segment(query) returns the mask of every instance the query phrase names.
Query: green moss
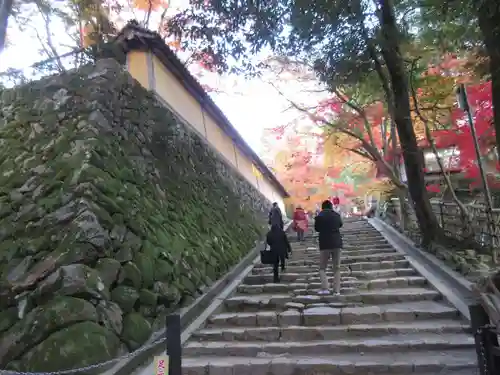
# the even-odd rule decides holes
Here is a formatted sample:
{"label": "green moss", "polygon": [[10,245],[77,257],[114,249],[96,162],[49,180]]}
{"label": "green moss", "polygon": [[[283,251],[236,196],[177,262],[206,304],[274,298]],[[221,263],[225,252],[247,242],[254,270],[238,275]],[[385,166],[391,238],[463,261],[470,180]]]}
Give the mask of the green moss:
{"label": "green moss", "polygon": [[[121,307],[111,310],[115,329],[126,315],[129,325],[140,327],[141,336],[127,338],[130,348],[141,344],[149,331],[139,316],[155,319],[166,306],[171,310],[178,308],[180,302],[195,298],[200,287],[219,278],[246,255],[262,232],[269,203],[245,180],[223,161],[195,134],[185,127],[149,93],[128,77],[118,65],[107,65],[106,72],[94,80],[87,79],[94,71],[89,67],[63,77],[51,78],[2,93],[0,105],[13,109],[4,113],[5,126],[0,128],[0,266],[1,281],[29,253],[35,264],[27,271],[33,284],[25,288],[27,292],[39,289],[38,269],[49,254],[66,254],[55,266],[79,263],[96,270],[106,290],[111,287],[111,299]],[[69,333],[79,332],[85,325],[55,329],[45,344],[46,356],[38,346],[26,353],[27,368],[42,371],[70,367],[68,350],[82,340],[76,335],[72,339]],[[103,342],[113,350],[103,350],[103,357],[113,354],[116,337],[90,324],[89,338],[103,335]],[[59,366],[53,357],[57,339],[64,354]],[[2,316],[0,328],[9,326],[12,321]],[[44,298],[53,299],[59,291],[52,290]],[[98,353],[91,353],[89,361],[100,359]],[[27,346],[34,347],[34,339],[26,338]],[[13,326],[27,322],[27,317]],[[8,301],[7,307],[16,307]]]}
{"label": "green moss", "polygon": [[0,365],[4,366],[11,360],[15,359],[34,343],[40,342],[51,334],[59,329],[74,323],[84,321],[97,321],[97,314],[95,308],[88,302],[82,299],[70,297],[57,297],[51,301],[33,310],[23,319],[17,322],[0,337],[0,347],[8,349],[3,352],[0,358]]}
{"label": "green moss", "polygon": [[0,311],[0,332],[2,332],[8,329],[14,325],[14,323],[16,323],[18,319],[17,314],[17,308],[13,307],[7,309],[6,310]]}
{"label": "green moss", "polygon": [[141,273],[142,277],[143,287],[148,288],[152,287],[154,279],[155,260],[151,254],[137,253],[135,257],[135,261]]}
{"label": "green moss", "polygon": [[149,337],[151,333],[151,324],[141,315],[137,313],[133,313],[126,315],[123,321],[123,327],[122,338],[129,348],[132,350],[136,349],[146,342]]}
{"label": "green moss", "polygon": [[138,290],[141,286],[143,277],[140,270],[134,262],[129,262],[123,266],[120,272],[119,279],[119,283],[131,286]]}
{"label": "green moss", "polygon": [[126,312],[132,311],[136,302],[139,298],[139,294],[136,289],[126,286],[118,286],[112,290],[111,295],[111,299],[118,304],[123,311]]}
{"label": "green moss", "polygon": [[120,341],[116,335],[111,331],[93,322],[83,322],[63,329],[53,334],[25,354],[20,362],[20,370],[32,372],[48,372],[78,368],[106,361],[117,356],[120,345]]}
{"label": "green moss", "polygon": [[151,306],[155,307],[157,304],[158,299],[158,295],[155,293],[147,289],[141,289],[140,294],[139,292],[140,297],[139,297],[141,304],[143,304],[147,306]]}

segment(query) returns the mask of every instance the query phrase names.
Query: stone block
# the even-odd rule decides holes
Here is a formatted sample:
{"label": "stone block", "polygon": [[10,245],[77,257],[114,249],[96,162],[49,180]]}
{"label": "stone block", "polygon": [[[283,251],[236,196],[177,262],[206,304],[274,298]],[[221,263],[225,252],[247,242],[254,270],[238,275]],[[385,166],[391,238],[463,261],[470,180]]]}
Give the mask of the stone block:
{"label": "stone block", "polygon": [[323,325],[337,325],[341,323],[341,310],[339,309],[328,307],[316,307],[312,308],[308,308],[303,311],[303,315],[304,325],[308,326]]}
{"label": "stone block", "polygon": [[279,316],[279,325],[282,327],[297,325],[301,325],[302,316],[300,312],[296,310],[287,310],[285,311],[280,313]]}
{"label": "stone block", "polygon": [[341,309],[341,319],[340,317],[341,324],[347,324],[345,325],[354,324],[365,324],[374,323],[382,321],[382,312],[380,306],[371,306],[367,307],[349,307]]}

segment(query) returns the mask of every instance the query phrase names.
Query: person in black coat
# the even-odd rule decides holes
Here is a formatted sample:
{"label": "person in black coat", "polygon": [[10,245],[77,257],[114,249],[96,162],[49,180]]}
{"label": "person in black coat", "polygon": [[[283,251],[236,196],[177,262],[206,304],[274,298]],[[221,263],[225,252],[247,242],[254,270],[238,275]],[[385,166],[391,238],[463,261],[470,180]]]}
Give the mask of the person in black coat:
{"label": "person in black coat", "polygon": [[281,227],[279,223],[271,226],[271,228],[266,237],[266,241],[275,257],[275,261],[273,265],[273,275],[275,284],[280,282],[279,273],[279,265],[281,264],[282,273],[285,269],[285,259],[287,256],[287,254],[291,252],[291,247],[288,239],[286,234]]}
{"label": "person in black coat", "polygon": [[283,230],[284,226],[284,223],[281,211],[279,207],[277,202],[274,202],[270,211],[269,210],[268,219],[268,223],[271,227],[272,226],[276,224],[279,225]]}
{"label": "person in black coat", "polygon": [[328,279],[326,274],[326,270],[330,257],[333,261],[334,282],[333,287],[335,294],[339,294],[341,285],[340,262],[341,250],[343,246],[342,236],[340,230],[343,224],[340,214],[335,211],[331,202],[327,200],[322,203],[322,210],[315,219],[315,231],[319,233],[320,265],[320,277],[322,290],[319,293],[324,294],[329,293],[328,288]]}

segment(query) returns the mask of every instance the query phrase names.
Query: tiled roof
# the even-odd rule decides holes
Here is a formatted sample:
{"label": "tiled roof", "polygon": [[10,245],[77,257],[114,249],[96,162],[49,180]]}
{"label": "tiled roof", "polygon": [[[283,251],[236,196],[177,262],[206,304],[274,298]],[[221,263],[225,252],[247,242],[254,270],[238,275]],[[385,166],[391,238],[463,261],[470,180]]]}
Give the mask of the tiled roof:
{"label": "tiled roof", "polygon": [[140,26],[135,22],[129,22],[122,30],[115,40],[123,46],[126,52],[133,50],[147,50],[152,52],[178,80],[191,95],[199,102],[202,107],[219,125],[222,129],[235,143],[238,148],[252,160],[258,169],[284,197],[289,197],[288,192],[264,163],[245,141],[223,113],[213,101],[203,88],[196,78],[192,76],[188,70],[171,49],[167,45],[159,34],[146,29]]}

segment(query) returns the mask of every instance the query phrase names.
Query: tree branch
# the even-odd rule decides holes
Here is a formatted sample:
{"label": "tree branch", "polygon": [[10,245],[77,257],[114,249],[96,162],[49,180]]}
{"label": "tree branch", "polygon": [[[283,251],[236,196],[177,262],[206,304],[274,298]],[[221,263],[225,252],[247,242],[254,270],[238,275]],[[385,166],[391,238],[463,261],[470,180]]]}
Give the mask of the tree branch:
{"label": "tree branch", "polygon": [[340,126],[337,124],[330,122],[323,118],[316,116],[289,99],[274,85],[270,83],[278,92],[282,96],[289,102],[292,107],[304,114],[312,121],[315,123],[320,123],[325,126],[335,129],[361,142],[361,145],[367,153],[372,156],[373,160],[381,164],[386,170],[388,176],[398,188],[405,190],[407,189],[407,185],[402,182],[396,174],[394,170],[380,154],[377,148],[345,126]]}
{"label": "tree branch", "polygon": [[423,115],[419,108],[419,105],[414,85],[413,72],[415,70],[415,66],[416,62],[420,59],[420,57],[413,60],[411,66],[409,83],[411,96],[415,112],[420,119],[424,124],[425,133],[428,141],[436,158],[439,167],[442,173],[447,187],[451,194],[454,201],[460,209],[461,213],[468,222],[470,222],[470,215],[467,209],[457,196],[452,184],[451,179],[449,173],[445,170],[444,165],[440,156],[433,136],[430,130],[429,125],[429,119]]}
{"label": "tree branch", "polygon": [[50,50],[50,54],[37,31],[35,27],[35,31],[37,36],[42,45],[42,47],[48,56],[49,58],[51,53],[57,64],[58,68],[61,73],[66,71],[57,51],[52,41],[52,37],[50,27],[50,16],[46,13],[39,1],[35,2],[36,6],[39,11],[42,18],[43,18],[45,31],[47,39],[46,44]]}
{"label": "tree branch", "polygon": [[363,108],[352,101],[347,99],[347,96],[343,93],[337,88],[333,88],[334,92],[340,100],[349,107],[358,113],[362,118],[364,122],[364,126],[369,138],[371,144],[376,148],[376,145],[374,139],[373,134],[369,120]]}

